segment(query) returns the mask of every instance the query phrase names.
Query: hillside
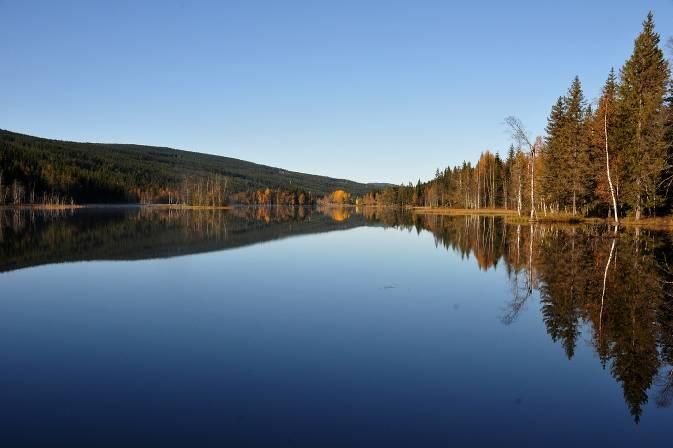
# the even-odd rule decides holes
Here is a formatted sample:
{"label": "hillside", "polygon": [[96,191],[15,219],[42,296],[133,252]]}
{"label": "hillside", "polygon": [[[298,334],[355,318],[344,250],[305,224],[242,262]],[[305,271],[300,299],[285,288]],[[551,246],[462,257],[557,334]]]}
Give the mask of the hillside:
{"label": "hillside", "polygon": [[182,195],[195,196],[197,192],[205,198],[194,202],[215,203],[215,196],[223,203],[222,190],[228,198],[233,194],[243,192],[249,193],[267,189],[296,194],[302,192],[309,198],[325,196],[336,190],[343,190],[357,196],[379,188],[383,184],[363,184],[347,180],[294,172],[237,159],[169,148],[124,144],[81,143],[46,139],[0,130],[0,203],[14,202],[16,194],[23,196],[22,202],[58,202],[66,198],[77,203],[142,202],[169,202]]}

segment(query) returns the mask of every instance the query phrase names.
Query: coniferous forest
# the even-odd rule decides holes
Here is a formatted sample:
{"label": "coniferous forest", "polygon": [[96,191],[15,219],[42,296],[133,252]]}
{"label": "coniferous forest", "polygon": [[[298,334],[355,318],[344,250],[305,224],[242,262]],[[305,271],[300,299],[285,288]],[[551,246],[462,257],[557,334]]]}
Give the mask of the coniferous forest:
{"label": "coniferous forest", "polygon": [[606,71],[606,80],[598,100],[593,103],[587,100],[579,76],[573,79],[567,92],[552,105],[544,137],[530,138],[520,120],[514,117],[505,118],[505,123],[512,133],[513,143],[503,157],[486,150],[475,164],[466,161],[460,166],[438,169],[433,180],[387,188],[364,197],[364,204],[393,204],[409,206],[446,207],[471,209],[504,208],[535,217],[543,214],[562,213],[577,216],[632,216],[636,219],[670,213],[673,202],[673,86],[670,69],[651,12],[644,22],[642,31],[635,41],[633,53],[617,73],[614,69]]}
{"label": "coniferous forest", "polygon": [[46,139],[0,130],[0,205],[43,204],[60,205],[96,203],[184,204],[202,206],[220,206],[229,203],[256,204],[310,205],[336,191],[343,190],[353,195],[361,195],[380,187],[380,184],[364,184],[342,179],[293,172],[237,159],[166,148],[135,145],[80,143]]}

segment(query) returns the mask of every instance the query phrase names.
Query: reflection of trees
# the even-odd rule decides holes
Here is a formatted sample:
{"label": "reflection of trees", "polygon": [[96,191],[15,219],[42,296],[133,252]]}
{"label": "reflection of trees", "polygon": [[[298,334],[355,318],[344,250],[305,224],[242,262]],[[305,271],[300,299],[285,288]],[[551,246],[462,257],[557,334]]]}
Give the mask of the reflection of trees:
{"label": "reflection of trees", "polygon": [[8,209],[0,210],[0,272],[50,263],[89,260],[130,260],[176,256],[231,248],[298,235],[350,228],[364,225],[364,218],[360,216],[339,219],[301,207],[245,207],[228,210],[206,209],[193,210],[185,209],[128,207],[116,208],[61,210]]}
{"label": "reflection of trees", "polygon": [[[533,245],[533,238],[529,237],[529,244],[526,245],[527,249],[526,259],[528,260],[527,266],[521,265],[521,225],[517,225],[516,229],[515,256],[516,263],[512,264],[512,268],[508,270],[511,288],[512,299],[507,305],[501,320],[505,325],[510,325],[516,321],[518,317],[523,311],[527,302],[533,291],[535,283],[535,271],[533,267],[534,250]],[[529,228],[530,235],[534,235],[535,230],[532,224]]]}
{"label": "reflection of trees", "polygon": [[670,251],[670,245],[656,247],[662,239],[654,234],[639,232],[622,232],[616,244],[614,263],[607,277],[603,316],[598,317],[602,320],[600,338],[605,338],[602,356],[611,361],[611,373],[622,385],[626,400],[636,421],[640,418],[642,405],[648,401],[647,393],[657,373],[667,361],[658,353],[661,346],[658,342],[663,335],[661,323],[671,316],[661,312],[666,292],[662,287],[657,258],[660,251]]}
{"label": "reflection of trees", "polygon": [[661,372],[655,381],[657,389],[656,402],[658,406],[663,407],[669,406],[673,400],[673,366],[673,333],[673,266],[670,262],[670,252],[664,250],[658,252],[657,265],[660,277],[660,282],[663,293],[663,299],[658,311],[659,321],[661,327],[659,334],[659,341],[661,356],[664,361],[669,367]]}
{"label": "reflection of trees", "polygon": [[[500,219],[489,217],[472,217],[424,216],[416,215],[410,222],[397,217],[397,226],[431,230],[437,244],[457,252],[464,258],[474,257],[480,269],[491,269],[503,263],[510,279],[511,297],[501,319],[506,325],[515,322],[535,289],[539,292],[541,313],[549,336],[561,345],[569,359],[573,358],[578,339],[584,327],[591,332],[591,340],[602,364],[621,385],[626,403],[634,419],[638,422],[650,391],[658,406],[668,406],[673,400],[673,271],[671,267],[673,244],[671,234],[630,228],[617,233],[605,226],[526,225],[507,225]],[[388,216],[377,216],[385,221]]]}
{"label": "reflection of trees", "polygon": [[582,306],[589,290],[594,286],[591,277],[591,271],[595,268],[587,246],[581,242],[584,236],[580,229],[572,229],[566,232],[559,231],[555,229],[548,234],[544,241],[540,241],[541,249],[538,263],[541,279],[540,292],[541,310],[547,330],[552,339],[561,343],[569,360],[573,357],[577,339],[580,333],[580,321]]}
{"label": "reflection of trees", "polygon": [[514,324],[535,292],[539,292],[542,317],[549,336],[560,344],[568,358],[572,358],[581,330],[588,331],[601,363],[619,383],[631,414],[637,422],[650,395],[658,406],[669,406],[673,399],[673,241],[671,234],[627,229],[616,233],[604,226],[508,225],[500,218],[480,216],[462,217],[414,214],[387,208],[354,208],[318,210],[298,207],[249,207],[230,210],[199,210],[140,208],[62,211],[6,210],[0,212],[0,271],[63,261],[155,258],[226,249],[290,236],[350,228],[369,224],[395,227],[407,231],[432,231],[436,245],[456,252],[466,259],[474,259],[481,270],[503,268],[510,280],[511,296],[501,318],[504,324]]}

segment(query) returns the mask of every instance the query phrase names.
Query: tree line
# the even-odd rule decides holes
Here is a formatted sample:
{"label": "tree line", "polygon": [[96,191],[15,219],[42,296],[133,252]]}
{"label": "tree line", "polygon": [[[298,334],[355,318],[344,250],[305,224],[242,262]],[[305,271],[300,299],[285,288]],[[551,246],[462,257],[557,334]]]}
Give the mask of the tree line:
{"label": "tree line", "polygon": [[460,166],[437,171],[433,179],[427,182],[389,187],[363,196],[361,200],[363,204],[465,208],[469,209],[496,208],[515,210],[520,214],[529,213],[532,219],[540,214],[565,213],[575,216],[611,216],[615,220],[628,215],[638,219],[670,212],[673,205],[673,86],[669,64],[660,45],[660,37],[655,30],[653,16],[650,12],[634,44],[633,53],[617,73],[611,69],[597,101],[592,104],[585,97],[579,77],[575,77],[566,94],[559,97],[552,107],[548,119],[545,136],[531,139],[520,121],[513,117],[506,118],[505,123],[512,132],[513,142],[504,158],[489,151],[483,152],[476,164],[465,162]]}

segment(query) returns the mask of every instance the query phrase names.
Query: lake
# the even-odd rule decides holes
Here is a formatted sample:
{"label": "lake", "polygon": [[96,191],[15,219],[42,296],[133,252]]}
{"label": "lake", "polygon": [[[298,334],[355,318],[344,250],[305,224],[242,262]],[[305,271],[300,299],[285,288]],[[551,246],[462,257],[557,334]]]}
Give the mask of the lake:
{"label": "lake", "polygon": [[590,226],[512,224],[499,217],[416,215],[389,209],[335,209],[243,208],[224,211],[100,207],[61,211],[4,210],[0,214],[0,445],[5,446],[424,446],[670,446],[673,431],[673,234],[643,229]]}

